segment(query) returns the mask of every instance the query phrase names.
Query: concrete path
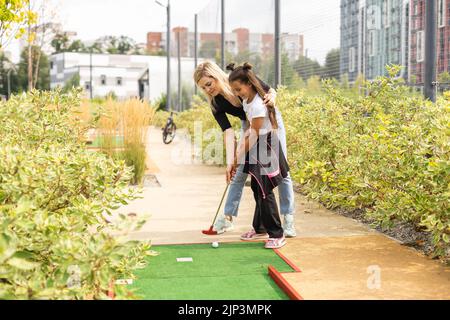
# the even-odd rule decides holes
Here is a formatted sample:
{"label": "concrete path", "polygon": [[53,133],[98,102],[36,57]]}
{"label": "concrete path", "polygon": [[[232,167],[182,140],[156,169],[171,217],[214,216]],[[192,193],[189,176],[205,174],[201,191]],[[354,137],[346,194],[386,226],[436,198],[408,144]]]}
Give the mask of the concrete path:
{"label": "concrete path", "polygon": [[[298,266],[302,272],[283,275],[304,299],[450,299],[450,268],[446,268],[438,262],[428,259],[412,249],[408,248],[352,219],[335,214],[316,203],[307,201],[302,195],[296,193],[296,225],[298,237],[294,239],[288,239],[288,244],[280,250],[284,255]],[[208,229],[212,221],[225,187],[225,169],[220,167],[189,163],[191,148],[191,144],[178,135],[171,145],[163,145],[160,130],[151,127],[149,131],[147,150],[149,155],[148,168],[158,179],[160,186],[144,187],[144,197],[119,210],[123,213],[151,214],[150,218],[142,230],[131,235],[133,239],[151,240],[153,244],[209,243],[213,241],[228,242],[239,241],[239,235],[251,228],[254,205],[252,190],[245,186],[240,208],[239,218],[235,220],[235,230],[218,236],[206,236],[201,233],[201,229]]]}

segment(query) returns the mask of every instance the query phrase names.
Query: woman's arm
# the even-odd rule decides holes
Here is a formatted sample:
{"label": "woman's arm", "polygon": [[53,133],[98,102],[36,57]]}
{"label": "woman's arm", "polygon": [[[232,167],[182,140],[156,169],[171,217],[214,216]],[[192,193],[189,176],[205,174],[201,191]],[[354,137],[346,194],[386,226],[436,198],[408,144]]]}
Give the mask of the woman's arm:
{"label": "woman's arm", "polygon": [[270,89],[267,94],[263,97],[263,101],[266,106],[268,106],[275,107],[276,99],[277,94],[275,89],[271,88]]}
{"label": "woman's arm", "polygon": [[274,107],[275,105],[276,94],[276,90],[272,88],[258,77],[257,78],[265,92],[266,92],[266,94],[263,98],[263,101],[266,106]]}
{"label": "woman's arm", "polygon": [[226,153],[226,161],[227,165],[226,176],[227,183],[229,183],[232,177],[231,176],[234,164],[234,160],[236,156],[235,152],[236,150],[236,141],[234,132],[233,128],[230,128],[224,131],[224,138]]}
{"label": "woman's arm", "polygon": [[245,155],[256,143],[259,136],[259,131],[262,127],[264,123],[264,117],[260,117],[258,118],[254,118],[251,122],[251,126],[249,130],[249,134],[246,134],[244,138],[238,147],[234,161],[234,168],[229,172],[232,176],[238,164],[242,164],[245,163]]}

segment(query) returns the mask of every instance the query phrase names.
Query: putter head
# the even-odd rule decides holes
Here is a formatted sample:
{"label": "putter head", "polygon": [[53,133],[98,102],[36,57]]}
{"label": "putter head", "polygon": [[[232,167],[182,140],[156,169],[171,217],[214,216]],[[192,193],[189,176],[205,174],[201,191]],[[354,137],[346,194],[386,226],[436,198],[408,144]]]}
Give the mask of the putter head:
{"label": "putter head", "polygon": [[206,235],[216,235],[218,234],[217,231],[213,230],[213,226],[212,226],[207,230],[202,230],[202,233]]}

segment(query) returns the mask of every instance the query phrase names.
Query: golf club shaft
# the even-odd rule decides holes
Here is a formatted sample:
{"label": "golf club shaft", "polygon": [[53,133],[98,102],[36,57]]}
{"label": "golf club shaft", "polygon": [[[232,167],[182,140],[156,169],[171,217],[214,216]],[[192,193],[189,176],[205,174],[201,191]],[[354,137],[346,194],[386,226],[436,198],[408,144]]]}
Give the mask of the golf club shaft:
{"label": "golf club shaft", "polygon": [[213,221],[212,224],[213,226],[215,222],[221,207],[222,203],[224,199],[225,195],[227,192],[229,186],[228,182],[224,191],[223,195],[218,208]]}

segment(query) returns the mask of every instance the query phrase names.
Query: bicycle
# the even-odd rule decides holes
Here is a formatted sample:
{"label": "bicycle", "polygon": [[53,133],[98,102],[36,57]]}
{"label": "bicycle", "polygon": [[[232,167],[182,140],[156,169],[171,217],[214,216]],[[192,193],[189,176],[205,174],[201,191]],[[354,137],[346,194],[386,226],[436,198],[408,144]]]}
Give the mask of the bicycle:
{"label": "bicycle", "polygon": [[163,132],[162,134],[163,136],[163,140],[164,144],[170,144],[173,140],[175,136],[176,132],[176,126],[173,120],[173,114],[174,112],[172,111],[168,119],[164,128],[162,128]]}

